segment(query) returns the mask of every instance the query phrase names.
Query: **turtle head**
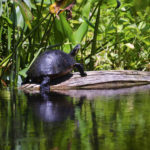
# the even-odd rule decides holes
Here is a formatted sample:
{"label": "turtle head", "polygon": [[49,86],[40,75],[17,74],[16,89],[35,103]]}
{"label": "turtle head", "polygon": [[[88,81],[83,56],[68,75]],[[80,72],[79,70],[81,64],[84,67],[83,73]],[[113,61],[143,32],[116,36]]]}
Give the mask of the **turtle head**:
{"label": "turtle head", "polygon": [[76,56],[76,55],[81,47],[79,43],[78,46],[77,44],[74,48],[70,53],[70,54],[72,57]]}

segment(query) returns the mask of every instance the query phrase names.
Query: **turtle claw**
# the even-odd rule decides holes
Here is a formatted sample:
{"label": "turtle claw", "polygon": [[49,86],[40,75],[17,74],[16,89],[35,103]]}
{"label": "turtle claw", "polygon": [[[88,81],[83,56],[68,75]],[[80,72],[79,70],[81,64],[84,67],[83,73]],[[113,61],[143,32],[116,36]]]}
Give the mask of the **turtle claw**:
{"label": "turtle claw", "polygon": [[84,77],[88,75],[84,72],[83,66],[79,63],[75,63],[75,65],[74,65],[78,70],[79,71],[81,76]]}

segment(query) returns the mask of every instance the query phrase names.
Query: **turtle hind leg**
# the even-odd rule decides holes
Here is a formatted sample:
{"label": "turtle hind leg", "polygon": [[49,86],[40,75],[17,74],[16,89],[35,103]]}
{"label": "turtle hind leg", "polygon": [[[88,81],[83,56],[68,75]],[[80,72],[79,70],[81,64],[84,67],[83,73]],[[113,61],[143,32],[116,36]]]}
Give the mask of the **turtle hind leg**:
{"label": "turtle hind leg", "polygon": [[40,85],[40,92],[43,93],[51,91],[50,90],[50,77],[48,76],[44,76],[42,81]]}
{"label": "turtle hind leg", "polygon": [[79,63],[75,63],[75,65],[74,65],[78,70],[80,73],[80,75],[83,77],[88,75],[84,72],[83,66]]}

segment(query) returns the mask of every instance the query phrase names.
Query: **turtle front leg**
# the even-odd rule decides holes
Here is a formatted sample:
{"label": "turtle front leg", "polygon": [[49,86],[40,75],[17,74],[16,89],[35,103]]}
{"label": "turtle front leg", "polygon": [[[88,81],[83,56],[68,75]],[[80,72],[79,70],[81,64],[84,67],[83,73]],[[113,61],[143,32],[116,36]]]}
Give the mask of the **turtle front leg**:
{"label": "turtle front leg", "polygon": [[79,63],[75,63],[75,65],[74,65],[78,70],[80,73],[80,75],[83,77],[88,75],[84,72],[83,66]]}
{"label": "turtle front leg", "polygon": [[51,91],[50,90],[50,77],[49,76],[45,76],[44,75],[43,80],[40,85],[40,92],[43,93]]}

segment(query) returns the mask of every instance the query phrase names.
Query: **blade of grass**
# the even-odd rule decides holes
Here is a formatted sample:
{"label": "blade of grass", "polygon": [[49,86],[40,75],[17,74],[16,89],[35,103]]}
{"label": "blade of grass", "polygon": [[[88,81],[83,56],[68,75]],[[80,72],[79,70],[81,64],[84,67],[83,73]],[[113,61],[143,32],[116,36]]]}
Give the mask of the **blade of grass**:
{"label": "blade of grass", "polygon": [[42,50],[44,48],[40,48],[36,54],[35,55],[33,59],[28,67],[27,71],[29,69],[35,60],[38,56]]}
{"label": "blade of grass", "polygon": [[12,54],[11,52],[0,64],[0,66],[1,66],[11,58]]}
{"label": "blade of grass", "polygon": [[[43,42],[48,33],[49,29],[49,25],[51,30],[51,28],[52,24],[50,27],[50,24],[52,20],[52,15],[51,15],[46,27],[45,31],[42,38],[40,43],[42,43],[39,45],[43,45]],[[52,21],[52,23],[53,23],[53,22]]]}
{"label": "blade of grass", "polygon": [[[99,1],[98,5],[98,9],[96,19],[95,28],[92,42],[91,55],[94,55],[96,50],[96,43],[97,39],[98,29],[100,17],[100,7],[103,0]],[[92,69],[94,65],[94,62],[91,58],[90,69]]]}
{"label": "blade of grass", "polygon": [[0,41],[1,43],[1,39],[3,28],[3,26],[0,26]]}
{"label": "blade of grass", "polygon": [[13,15],[13,19],[12,17],[13,21],[13,25],[12,38],[13,36],[12,43],[12,54],[13,52],[12,59],[12,63],[10,77],[9,76],[10,82],[10,86],[13,87],[14,85],[14,79],[15,73],[14,75],[15,65],[15,54],[16,56],[15,47],[15,29],[16,15],[15,7],[15,3],[13,1],[12,9]]}
{"label": "blade of grass", "polygon": [[[47,37],[46,41],[48,41],[49,38],[51,34],[50,35],[52,28],[52,27],[56,18],[57,17],[52,16],[53,18],[53,20],[47,32]],[[46,49],[46,47],[47,43],[45,43],[44,49]],[[52,20],[51,18],[50,20]]]}
{"label": "blade of grass", "polygon": [[94,29],[95,29],[94,32],[92,46],[91,52],[93,55],[96,49],[96,43],[97,39],[98,29],[100,17],[100,7],[103,0],[101,0],[98,4],[99,7],[98,8],[97,16],[96,17],[96,21]]}
{"label": "blade of grass", "polygon": [[11,29],[8,25],[8,53],[10,51],[11,47],[11,39],[12,31],[12,27]]}
{"label": "blade of grass", "polygon": [[29,32],[26,36],[18,45],[18,47],[21,46],[22,43],[33,33],[34,33],[34,32],[41,24],[50,14],[48,13],[45,17],[41,19],[41,22],[39,19],[39,23]]}

